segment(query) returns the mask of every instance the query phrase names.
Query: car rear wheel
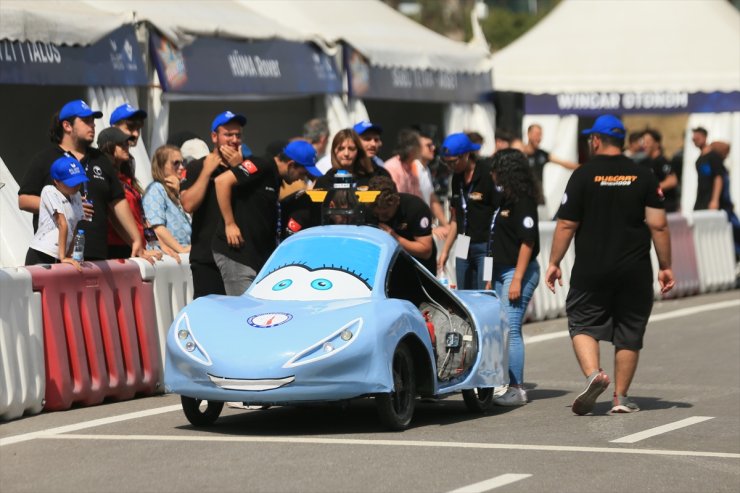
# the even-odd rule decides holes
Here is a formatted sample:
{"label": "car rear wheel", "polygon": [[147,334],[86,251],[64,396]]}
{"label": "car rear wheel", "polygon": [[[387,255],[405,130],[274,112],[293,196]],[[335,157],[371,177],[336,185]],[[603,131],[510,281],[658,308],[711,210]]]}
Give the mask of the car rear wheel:
{"label": "car rear wheel", "polygon": [[416,386],[412,355],[407,346],[402,342],[396,349],[394,353],[392,367],[394,388],[392,392],[379,395],[375,398],[381,422],[388,428],[395,431],[403,430],[408,427],[412,419],[415,407]]}
{"label": "car rear wheel", "polygon": [[470,412],[482,413],[486,412],[493,407],[494,389],[492,388],[475,388],[462,391],[464,401],[467,408]]}
{"label": "car rear wheel", "polygon": [[225,402],[205,401],[184,396],[181,396],[181,402],[184,414],[190,423],[195,426],[208,426],[214,423],[219,417]]}

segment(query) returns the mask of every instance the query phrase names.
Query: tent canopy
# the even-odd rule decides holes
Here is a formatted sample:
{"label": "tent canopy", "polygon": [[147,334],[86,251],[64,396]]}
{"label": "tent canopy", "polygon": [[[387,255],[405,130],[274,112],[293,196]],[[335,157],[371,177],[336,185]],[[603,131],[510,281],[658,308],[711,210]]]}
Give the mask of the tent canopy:
{"label": "tent canopy", "polygon": [[351,1],[319,0],[292,2],[288,9],[284,2],[267,0],[238,0],[241,4],[258,13],[286,26],[289,30],[303,34],[306,39],[322,40],[327,44],[334,44],[340,41],[346,41],[365,55],[375,67],[402,67],[416,69],[451,70],[459,72],[484,72],[490,70],[489,54],[486,47],[453,41],[418,24],[378,0],[355,0]]}
{"label": "tent canopy", "polygon": [[676,2],[657,0],[563,0],[552,12],[522,37],[493,56],[494,82],[497,90],[514,91],[532,94],[592,91],[642,92],[652,91],[727,92],[740,90],[740,14],[727,0],[684,0]]}

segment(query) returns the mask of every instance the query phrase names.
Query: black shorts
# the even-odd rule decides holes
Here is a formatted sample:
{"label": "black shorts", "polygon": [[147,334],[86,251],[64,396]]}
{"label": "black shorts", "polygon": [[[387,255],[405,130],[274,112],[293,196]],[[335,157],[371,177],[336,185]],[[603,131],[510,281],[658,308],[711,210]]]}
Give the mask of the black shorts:
{"label": "black shorts", "polygon": [[567,296],[566,307],[571,338],[579,334],[586,334],[597,340],[611,341],[616,348],[638,350],[642,349],[645,330],[652,308],[654,295],[652,277],[643,276],[616,283],[609,289],[601,291],[585,291],[571,288]]}

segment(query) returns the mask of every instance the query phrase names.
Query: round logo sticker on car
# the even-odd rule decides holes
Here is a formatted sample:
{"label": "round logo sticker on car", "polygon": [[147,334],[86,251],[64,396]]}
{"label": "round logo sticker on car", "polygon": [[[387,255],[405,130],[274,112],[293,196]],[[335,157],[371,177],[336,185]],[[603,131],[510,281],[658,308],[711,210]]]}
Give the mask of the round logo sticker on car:
{"label": "round logo sticker on car", "polygon": [[264,314],[254,315],[247,320],[248,324],[254,327],[261,328],[267,328],[279,326],[289,321],[293,318],[292,315],[285,313],[266,313]]}

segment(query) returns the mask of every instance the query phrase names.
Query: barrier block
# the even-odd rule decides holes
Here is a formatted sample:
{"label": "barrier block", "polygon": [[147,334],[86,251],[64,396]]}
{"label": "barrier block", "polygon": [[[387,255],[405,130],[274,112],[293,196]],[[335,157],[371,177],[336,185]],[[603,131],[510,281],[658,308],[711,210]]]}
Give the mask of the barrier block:
{"label": "barrier block", "polygon": [[710,210],[692,211],[690,220],[693,224],[693,234],[700,284],[700,292],[704,293],[729,289],[733,288],[735,283],[735,261],[732,228],[724,211]]}
{"label": "barrier block", "polygon": [[540,243],[540,252],[537,259],[540,266],[540,282],[534,292],[531,303],[531,320],[542,320],[560,317],[565,315],[565,303],[569,287],[569,280],[575,257],[573,243],[569,248],[561,263],[563,286],[557,285],[555,293],[550,292],[545,283],[545,275],[549,262],[556,222],[552,221],[539,221]]}
{"label": "barrier block", "polygon": [[156,328],[152,286],[143,282],[136,263],[122,261],[86,262],[81,273],[69,265],[63,264],[27,267],[32,277],[33,289],[41,294],[46,366],[46,398],[45,409],[53,411],[68,409],[74,405],[96,405],[106,400],[127,400],[138,394],[150,395],[160,390],[163,374]]}
{"label": "barrier block", "polygon": [[137,258],[129,259],[139,267],[141,277],[144,281],[152,284],[154,297],[158,337],[161,350],[160,354],[162,365],[164,365],[165,342],[168,329],[181,309],[193,300],[193,287],[192,274],[189,263],[189,254],[180,254],[181,261],[179,265],[172,257],[164,256],[162,261],[158,261],[153,265],[143,259]]}
{"label": "barrier block", "polygon": [[681,213],[668,213],[667,217],[671,238],[672,264],[676,285],[674,289],[662,297],[667,298],[675,298],[695,295],[699,293],[700,284],[696,254],[692,230],[686,218]]}
{"label": "barrier block", "polygon": [[32,276],[25,268],[0,268],[0,421],[12,420],[27,414],[38,414],[42,411],[45,389],[44,366],[44,345],[41,318],[41,296],[32,292]]}

